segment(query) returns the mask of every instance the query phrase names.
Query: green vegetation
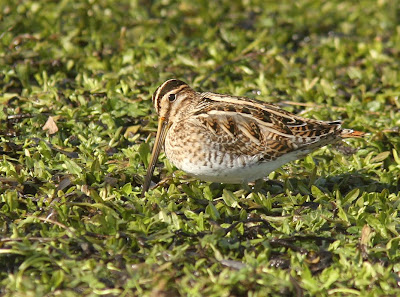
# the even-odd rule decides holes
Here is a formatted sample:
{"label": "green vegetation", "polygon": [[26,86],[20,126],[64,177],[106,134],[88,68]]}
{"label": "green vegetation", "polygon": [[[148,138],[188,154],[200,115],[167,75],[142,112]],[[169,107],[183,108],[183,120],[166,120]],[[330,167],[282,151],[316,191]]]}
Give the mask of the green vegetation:
{"label": "green vegetation", "polygon": [[[38,0],[4,1],[0,7],[0,295],[5,296],[321,296],[400,296],[400,219],[399,212],[400,140],[399,136],[400,116],[400,2],[391,0],[329,1],[308,0],[300,1],[184,1]],[[370,133],[367,137],[320,149],[303,160],[288,164],[270,175],[257,193],[248,193],[239,186],[212,184],[192,179],[174,168],[162,155],[153,180],[163,182],[143,199],[140,192],[157,121],[150,97],[159,84],[172,77],[184,80],[197,89],[247,96],[279,104],[291,111],[322,120],[344,119],[344,126]]]}

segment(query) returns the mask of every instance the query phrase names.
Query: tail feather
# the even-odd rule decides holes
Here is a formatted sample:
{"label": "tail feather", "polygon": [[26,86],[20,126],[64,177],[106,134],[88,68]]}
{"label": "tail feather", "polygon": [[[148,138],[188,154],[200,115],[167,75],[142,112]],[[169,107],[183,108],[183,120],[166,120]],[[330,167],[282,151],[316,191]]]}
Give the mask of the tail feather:
{"label": "tail feather", "polygon": [[351,129],[343,129],[340,135],[343,138],[359,138],[364,137],[366,133],[364,132],[359,131],[355,131]]}

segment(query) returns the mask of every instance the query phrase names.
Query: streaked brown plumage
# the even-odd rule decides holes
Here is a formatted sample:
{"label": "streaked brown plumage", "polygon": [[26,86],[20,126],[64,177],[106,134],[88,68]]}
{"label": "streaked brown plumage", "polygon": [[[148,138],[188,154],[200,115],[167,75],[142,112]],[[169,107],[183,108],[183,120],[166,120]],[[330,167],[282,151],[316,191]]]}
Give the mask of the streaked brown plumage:
{"label": "streaked brown plumage", "polygon": [[347,129],[342,129],[340,120],[328,122],[302,118],[274,105],[243,97],[239,97],[208,92],[200,93],[193,90],[185,83],[179,80],[171,79],[159,86],[153,96],[152,100],[159,117],[159,125],[150,163],[144,183],[142,195],[148,190],[156,162],[163,145],[167,157],[176,167],[200,179],[208,181],[230,183],[243,183],[255,180],[263,177],[284,164],[302,157],[320,147],[347,137],[361,137],[364,133]]}

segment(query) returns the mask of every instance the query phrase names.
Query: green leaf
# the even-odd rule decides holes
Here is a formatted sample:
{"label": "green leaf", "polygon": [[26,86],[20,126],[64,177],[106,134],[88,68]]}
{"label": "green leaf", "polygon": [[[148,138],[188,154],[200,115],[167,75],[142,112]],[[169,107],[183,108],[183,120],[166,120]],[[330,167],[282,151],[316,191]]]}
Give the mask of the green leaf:
{"label": "green leaf", "polygon": [[67,172],[71,174],[78,175],[82,172],[82,169],[78,164],[71,160],[66,159],[64,162],[64,163],[63,167],[66,168]]}
{"label": "green leaf", "polygon": [[237,197],[230,191],[224,189],[222,197],[225,203],[229,206],[235,208],[240,208],[239,201]]}
{"label": "green leaf", "polygon": [[357,188],[349,192],[342,200],[342,204],[343,206],[347,204],[351,204],[353,201],[357,199],[360,193],[360,190]]}
{"label": "green leaf", "polygon": [[389,151],[385,151],[385,152],[380,153],[374,157],[370,160],[371,163],[375,163],[380,162],[386,159],[390,156],[390,152]]}
{"label": "green leaf", "polygon": [[220,214],[216,208],[211,201],[206,208],[206,213],[214,220],[219,220],[220,218]]}

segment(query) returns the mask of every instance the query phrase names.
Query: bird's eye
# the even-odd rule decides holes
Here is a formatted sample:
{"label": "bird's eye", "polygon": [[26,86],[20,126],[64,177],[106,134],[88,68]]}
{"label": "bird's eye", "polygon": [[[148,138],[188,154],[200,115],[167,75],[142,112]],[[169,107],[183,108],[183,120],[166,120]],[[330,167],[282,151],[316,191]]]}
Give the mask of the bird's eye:
{"label": "bird's eye", "polygon": [[168,98],[170,102],[171,100],[171,102],[174,101],[176,99],[176,95],[174,94],[170,94]]}

